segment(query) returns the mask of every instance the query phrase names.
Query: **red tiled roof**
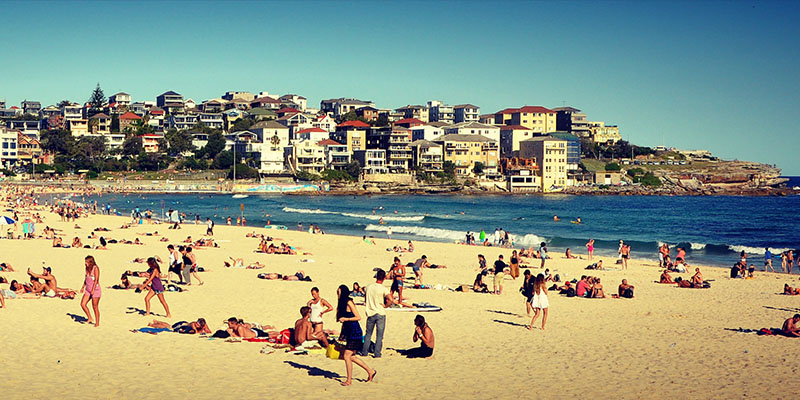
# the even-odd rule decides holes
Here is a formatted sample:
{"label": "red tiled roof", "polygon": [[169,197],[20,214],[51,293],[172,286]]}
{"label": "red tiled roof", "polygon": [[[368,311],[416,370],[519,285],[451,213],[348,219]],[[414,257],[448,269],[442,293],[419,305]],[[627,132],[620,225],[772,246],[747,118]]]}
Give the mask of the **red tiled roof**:
{"label": "red tiled roof", "polygon": [[325,130],[320,128],[314,127],[313,128],[309,128],[298,131],[296,134],[308,133],[313,132],[328,132]]}
{"label": "red tiled roof", "polygon": [[331,139],[325,139],[320,141],[316,144],[323,146],[334,145],[341,145],[341,144]]}
{"label": "red tiled roof", "polygon": [[141,120],[142,118],[132,112],[128,112],[119,117],[120,120]]}
{"label": "red tiled roof", "polygon": [[555,112],[547,108],[540,106],[525,106],[521,108],[520,107],[519,111],[525,113],[555,113]]}
{"label": "red tiled roof", "polygon": [[13,106],[9,109],[19,109],[19,107],[15,106]]}
{"label": "red tiled roof", "polygon": [[501,130],[531,130],[533,129],[529,128],[519,125],[507,125],[501,127]]}
{"label": "red tiled roof", "polygon": [[280,101],[271,97],[267,96],[259,98],[253,100],[251,103],[280,103]]}
{"label": "red tiled roof", "polygon": [[409,124],[409,125],[413,124],[417,124],[421,125],[425,123],[420,120],[415,118],[405,118],[395,122],[396,125],[405,124]]}
{"label": "red tiled roof", "polygon": [[370,125],[361,121],[357,120],[352,120],[354,121],[347,121],[340,124],[337,126],[344,127],[351,127],[362,128],[369,127]]}
{"label": "red tiled roof", "polygon": [[497,112],[494,114],[511,114],[520,112],[527,113],[554,113],[556,112],[541,106],[524,106],[520,108],[507,108],[503,110]]}
{"label": "red tiled roof", "polygon": [[286,107],[288,108],[282,108],[275,112],[277,113],[299,113],[300,111],[296,109]]}
{"label": "red tiled roof", "polygon": [[149,112],[149,114],[154,115],[161,115],[165,114],[165,111],[161,109],[156,110],[152,109],[150,109]]}

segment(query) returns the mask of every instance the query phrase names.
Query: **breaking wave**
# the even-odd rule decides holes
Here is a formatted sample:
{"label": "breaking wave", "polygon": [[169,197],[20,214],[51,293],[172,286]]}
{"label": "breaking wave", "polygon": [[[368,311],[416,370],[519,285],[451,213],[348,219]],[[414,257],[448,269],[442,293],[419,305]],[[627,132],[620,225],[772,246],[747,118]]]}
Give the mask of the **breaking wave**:
{"label": "breaking wave", "polygon": [[347,217],[378,221],[382,218],[385,221],[408,222],[413,222],[422,221],[426,216],[414,215],[409,216],[405,215],[381,215],[365,214],[333,211],[318,209],[309,209],[285,207],[281,210],[288,213],[313,214],[322,214],[339,215]]}

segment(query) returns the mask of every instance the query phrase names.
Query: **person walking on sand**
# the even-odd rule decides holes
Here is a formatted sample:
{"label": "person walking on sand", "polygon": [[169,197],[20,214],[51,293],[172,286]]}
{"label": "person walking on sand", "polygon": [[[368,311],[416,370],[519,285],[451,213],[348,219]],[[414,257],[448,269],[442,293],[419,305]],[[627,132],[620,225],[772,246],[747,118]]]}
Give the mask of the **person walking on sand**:
{"label": "person walking on sand", "polygon": [[546,261],[548,256],[547,255],[547,251],[546,244],[545,242],[541,242],[540,249],[539,248],[541,263],[540,268],[544,269],[545,267]]}
{"label": "person walking on sand", "polygon": [[622,264],[622,269],[627,271],[628,261],[630,257],[630,246],[626,244],[622,244],[620,248],[620,252]]}
{"label": "person walking on sand", "polygon": [[770,270],[774,273],[775,271],[772,265],[772,260],[773,256],[769,249],[770,248],[765,248],[764,259],[764,267],[766,273],[769,269]]}
{"label": "person walking on sand", "polygon": [[146,308],[146,312],[145,316],[150,316],[150,300],[156,295],[165,309],[167,319],[172,317],[167,303],[164,296],[165,289],[160,278],[160,266],[154,257],[147,258],[147,263],[149,268],[147,272],[149,276],[142,286],[146,287],[149,285],[150,289],[144,300]]}
{"label": "person walking on sand", "polygon": [[214,236],[213,235],[214,222],[210,219],[212,218],[207,218],[206,225],[207,223],[207,230],[206,235],[210,236]]}
{"label": "person walking on sand", "polygon": [[588,260],[591,261],[593,256],[594,246],[594,239],[590,239],[586,245],[587,250],[588,254]]}
{"label": "person walking on sand", "polygon": [[363,348],[363,334],[359,322],[361,318],[359,312],[350,296],[350,291],[347,285],[340,285],[337,292],[338,296],[337,313],[336,315],[338,322],[342,323],[340,339],[344,339],[346,344],[343,357],[346,367],[347,376],[345,381],[341,382],[342,387],[352,385],[353,363],[364,369],[368,374],[368,378],[365,382],[371,382],[376,375],[377,371],[371,368],[354,353]]}
{"label": "person walking on sand", "polygon": [[[198,267],[196,259],[196,254],[192,250],[192,246],[186,246],[186,254],[192,262],[188,268],[190,276],[199,282],[199,284],[201,287],[204,283],[199,277],[197,270]],[[189,282],[188,278],[186,282]]]}
{"label": "person walking on sand", "polygon": [[[101,295],[101,287],[99,282],[100,276],[99,268],[93,256],[85,256],[85,281],[79,292],[84,293],[81,302],[81,307],[86,315],[88,324],[94,324],[97,328],[100,324],[99,307],[99,302]],[[91,301],[95,316],[94,321],[87,305],[90,299]]]}
{"label": "person walking on sand", "polygon": [[504,277],[504,271],[507,265],[503,260],[503,256],[500,254],[494,264],[495,269],[494,280],[494,293],[498,295],[502,294],[503,283]]}
{"label": "person walking on sand", "polygon": [[531,331],[535,322],[541,312],[542,316],[542,322],[541,329],[544,330],[547,319],[549,304],[544,276],[543,274],[538,274],[534,281],[534,295],[531,304],[534,311],[534,315],[528,328]]}
{"label": "person walking on sand", "polygon": [[375,330],[375,338],[373,356],[375,358],[380,358],[383,344],[383,339],[386,322],[386,315],[385,308],[393,303],[393,297],[390,292],[383,284],[387,273],[382,269],[378,269],[375,276],[376,281],[365,288],[365,312],[367,316],[366,327],[366,334],[364,338],[364,343],[359,355],[366,356],[370,353],[371,341],[373,330]]}

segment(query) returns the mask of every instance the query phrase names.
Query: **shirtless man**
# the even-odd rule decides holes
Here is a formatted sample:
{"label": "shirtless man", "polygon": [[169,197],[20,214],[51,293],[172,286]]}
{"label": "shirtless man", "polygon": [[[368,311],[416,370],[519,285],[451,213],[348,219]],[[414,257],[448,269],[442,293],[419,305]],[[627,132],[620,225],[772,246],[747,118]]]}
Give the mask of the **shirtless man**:
{"label": "shirtless man", "polygon": [[402,293],[404,285],[404,281],[406,273],[405,267],[400,261],[399,257],[394,257],[394,262],[391,268],[391,274],[393,282],[391,286],[391,290],[392,296],[395,291],[398,293],[398,304],[403,304],[403,300]]}
{"label": "shirtless man", "polygon": [[633,296],[633,292],[634,286],[629,284],[626,279],[623,279],[620,284],[618,288],[618,293],[619,297],[626,297],[622,295],[627,291],[625,290],[631,289],[630,294],[631,299]]}
{"label": "shirtless man", "polygon": [[62,289],[58,288],[57,283],[55,276],[51,274],[51,267],[43,267],[43,274],[37,274],[30,271],[30,269],[27,270],[28,275],[35,278],[44,280],[45,282],[44,286],[47,288],[42,294],[47,297],[55,297],[60,294],[64,293],[68,293],[71,291],[68,289]]}
{"label": "shirtless man", "polygon": [[696,272],[691,278],[691,282],[694,286],[695,287],[702,287],[704,282],[702,273],[701,273],[699,268],[696,268]]}
{"label": "shirtless man", "polygon": [[409,352],[408,356],[411,358],[430,358],[432,357],[435,345],[435,339],[433,331],[425,321],[424,317],[418,314],[414,319],[415,331],[413,337],[413,342],[420,341],[420,347]]}
{"label": "shirtless man", "polygon": [[797,323],[800,322],[800,314],[795,314],[793,317],[786,320],[783,325],[781,331],[782,334],[789,337],[800,337],[800,328],[797,327]]}
{"label": "shirtless man", "polygon": [[672,278],[667,269],[665,269],[661,274],[659,283],[671,284],[675,283],[672,279]]}
{"label": "shirtless man", "polygon": [[328,342],[326,336],[322,331],[314,332],[310,320],[311,308],[308,306],[304,306],[300,308],[301,318],[296,321],[294,330],[296,349],[301,350],[311,346],[311,341],[317,341],[326,348],[328,347]]}

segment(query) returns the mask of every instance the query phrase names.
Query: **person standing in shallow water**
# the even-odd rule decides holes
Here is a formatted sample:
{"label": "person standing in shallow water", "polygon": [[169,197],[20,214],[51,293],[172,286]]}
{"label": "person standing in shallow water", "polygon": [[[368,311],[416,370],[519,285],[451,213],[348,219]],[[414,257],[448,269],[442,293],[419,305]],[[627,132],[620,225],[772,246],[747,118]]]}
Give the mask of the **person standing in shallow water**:
{"label": "person standing in shallow water", "polygon": [[[99,302],[101,295],[101,289],[99,281],[100,277],[100,272],[93,256],[85,256],[85,281],[81,288],[80,292],[84,293],[81,302],[81,307],[87,316],[87,322],[98,327],[100,323],[99,310]],[[92,315],[87,305],[90,299],[91,301],[95,317],[93,321]]]}

